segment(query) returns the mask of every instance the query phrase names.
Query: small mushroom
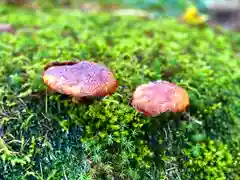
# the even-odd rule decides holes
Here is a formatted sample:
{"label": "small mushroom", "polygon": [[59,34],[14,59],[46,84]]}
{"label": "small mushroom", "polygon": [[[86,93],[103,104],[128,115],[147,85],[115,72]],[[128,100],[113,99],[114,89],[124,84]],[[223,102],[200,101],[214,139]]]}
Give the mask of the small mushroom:
{"label": "small mushroom", "polygon": [[84,61],[76,62],[70,61],[65,62],[55,62],[47,64],[44,69],[43,76],[43,80],[46,85],[52,90],[60,93],[72,96],[74,102],[77,102],[83,98],[97,97],[101,97],[112,94],[116,91],[118,85],[117,81],[114,76],[114,75],[108,68],[103,65],[94,62]]}
{"label": "small mushroom", "polygon": [[13,33],[14,31],[13,27],[9,24],[0,24],[0,32],[6,32]]}
{"label": "small mushroom", "polygon": [[147,116],[151,116],[153,117],[157,116],[161,113],[169,111],[174,112],[182,112],[186,110],[186,109],[189,105],[189,98],[188,94],[185,89],[167,81],[163,81],[159,80],[158,81],[152,82],[148,84],[144,84],[137,87],[133,95],[132,101],[131,104],[137,111],[142,112]]}

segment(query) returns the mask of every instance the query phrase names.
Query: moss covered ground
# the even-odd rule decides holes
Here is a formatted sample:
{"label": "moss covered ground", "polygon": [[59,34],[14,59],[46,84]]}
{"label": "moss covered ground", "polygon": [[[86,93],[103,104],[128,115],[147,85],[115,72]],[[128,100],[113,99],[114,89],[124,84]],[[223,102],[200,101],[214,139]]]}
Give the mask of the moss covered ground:
{"label": "moss covered ground", "polygon": [[[227,179],[238,180],[240,176],[240,120],[240,59],[239,55],[240,47],[240,34],[215,30],[205,27],[193,27],[181,24],[174,18],[159,18],[151,20],[137,17],[116,17],[107,13],[88,14],[75,10],[66,9],[40,10],[22,9],[1,5],[0,10],[0,22],[13,24],[16,33],[0,33],[0,106],[1,126],[0,151],[1,155],[0,164],[0,179],[12,180],[25,179],[50,180],[57,179],[135,179],[147,180],[154,179],[181,179],[185,180],[192,179],[221,180]],[[52,61],[63,61],[65,60],[89,60],[105,64],[115,73],[118,80],[119,86],[116,93],[101,100],[96,100],[91,103],[73,104],[71,98],[58,94],[49,94],[46,89],[41,76],[45,64]],[[154,118],[146,117],[142,114],[135,111],[129,104],[134,89],[139,85],[156,79],[161,79],[173,82],[185,88],[189,93],[191,105],[187,113],[181,114],[165,113]]]}

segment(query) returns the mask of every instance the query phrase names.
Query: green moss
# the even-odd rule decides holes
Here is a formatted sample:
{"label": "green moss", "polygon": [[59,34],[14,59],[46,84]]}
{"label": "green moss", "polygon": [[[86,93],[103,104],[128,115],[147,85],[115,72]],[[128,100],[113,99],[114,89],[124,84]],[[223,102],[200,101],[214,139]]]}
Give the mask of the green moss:
{"label": "green moss", "polygon": [[[122,179],[163,179],[167,177],[171,179],[194,176],[196,172],[200,174],[212,173],[226,179],[239,176],[239,141],[239,126],[240,104],[239,100],[240,64],[238,52],[240,35],[228,32],[218,33],[209,28],[189,27],[169,18],[150,20],[133,17],[115,17],[107,13],[91,14],[85,14],[75,10],[53,10],[45,11],[41,10],[17,9],[1,5],[0,16],[1,22],[12,23],[17,30],[15,34],[1,33],[0,52],[0,84],[0,111],[1,121],[4,131],[1,141],[1,150],[0,175],[2,179],[62,179],[66,178],[75,179],[85,179],[94,177],[111,179],[115,177]],[[71,98],[56,94],[48,94],[41,78],[44,65],[48,62],[70,60],[87,60],[85,59],[105,64],[115,72],[119,85],[116,93],[101,100],[96,100],[88,104],[72,104]],[[129,104],[133,92],[137,85],[157,79],[162,79],[174,82],[183,87],[188,91],[191,101],[189,112],[182,114],[176,114],[166,113],[154,118],[148,118],[135,111]],[[232,159],[232,167],[228,158],[215,161],[202,155],[195,157],[190,154],[191,149],[199,149],[213,156],[219,153]],[[201,166],[207,163],[218,163],[215,169],[212,164],[207,170]],[[186,154],[193,163],[185,162]],[[190,168],[187,172],[183,171],[186,167]]]}
{"label": "green moss", "polygon": [[184,165],[186,169],[186,175],[189,171],[190,176],[186,176],[186,178],[197,179],[228,179],[227,176],[228,173],[231,172],[231,166],[233,162],[233,158],[229,151],[228,147],[222,143],[212,141],[208,141],[210,142],[193,145],[192,144],[191,151],[187,150],[185,152],[188,160],[186,161]]}

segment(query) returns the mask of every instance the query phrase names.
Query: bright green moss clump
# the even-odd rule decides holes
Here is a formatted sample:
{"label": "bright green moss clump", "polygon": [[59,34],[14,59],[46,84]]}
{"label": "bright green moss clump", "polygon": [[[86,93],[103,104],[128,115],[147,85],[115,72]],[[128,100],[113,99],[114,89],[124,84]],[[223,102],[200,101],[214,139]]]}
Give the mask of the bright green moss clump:
{"label": "bright green moss clump", "polygon": [[[200,179],[235,179],[239,177],[240,158],[239,149],[240,85],[240,63],[239,56],[240,38],[239,34],[216,32],[208,28],[195,28],[180,24],[175,19],[160,19],[150,20],[131,17],[115,17],[105,13],[95,14],[84,14],[78,11],[70,10],[57,10],[46,12],[40,10],[34,11],[27,9],[16,9],[1,6],[0,11],[0,21],[13,24],[17,31],[13,34],[1,33],[0,38],[0,84],[0,108],[1,124],[4,131],[0,140],[1,155],[0,168],[0,179],[94,179],[94,177],[111,179],[115,177],[121,179],[173,179],[180,178],[185,179],[194,177]],[[41,78],[43,67],[48,61],[90,60],[106,64],[115,73],[119,83],[119,87],[116,93],[109,97],[87,104],[73,104],[69,98],[59,94],[48,94]],[[136,112],[129,104],[133,92],[137,85],[159,79],[171,81],[183,87],[188,91],[191,101],[190,111],[185,114],[176,114],[166,113],[154,118],[148,118]]]}
{"label": "bright green moss clump", "polygon": [[[231,166],[233,162],[233,160],[227,146],[221,143],[212,141],[207,142],[209,143],[205,143],[194,145],[193,144],[191,151],[187,150],[186,154],[189,159],[185,164],[186,168],[187,167],[186,171],[189,172],[190,176],[186,178],[196,179],[200,178],[201,179],[227,179],[225,175],[225,173],[227,173],[231,171]],[[195,173],[199,175],[198,177],[194,177]]]}

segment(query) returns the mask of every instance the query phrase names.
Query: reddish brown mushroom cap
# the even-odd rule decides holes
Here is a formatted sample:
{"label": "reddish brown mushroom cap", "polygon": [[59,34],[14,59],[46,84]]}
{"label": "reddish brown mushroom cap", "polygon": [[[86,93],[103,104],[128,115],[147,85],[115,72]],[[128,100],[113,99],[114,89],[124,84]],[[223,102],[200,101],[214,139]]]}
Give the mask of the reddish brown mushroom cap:
{"label": "reddish brown mushroom cap", "polygon": [[93,96],[104,96],[109,95],[115,92],[117,88],[117,81],[114,76],[114,75],[108,68],[103,65],[93,62],[86,61],[76,62],[68,61],[70,62],[56,62],[48,64],[46,66],[43,73],[43,80],[46,85],[52,90],[60,93],[70,95],[79,98]]}
{"label": "reddish brown mushroom cap", "polygon": [[189,104],[189,97],[186,91],[182,88],[172,83],[166,81],[162,81],[158,81],[152,82],[148,84],[144,84],[137,87],[133,95],[132,102],[131,101],[132,106],[136,108],[138,111],[143,112],[145,115],[150,116],[156,116],[160,114],[161,113],[169,111],[174,112],[181,112],[185,111]]}

